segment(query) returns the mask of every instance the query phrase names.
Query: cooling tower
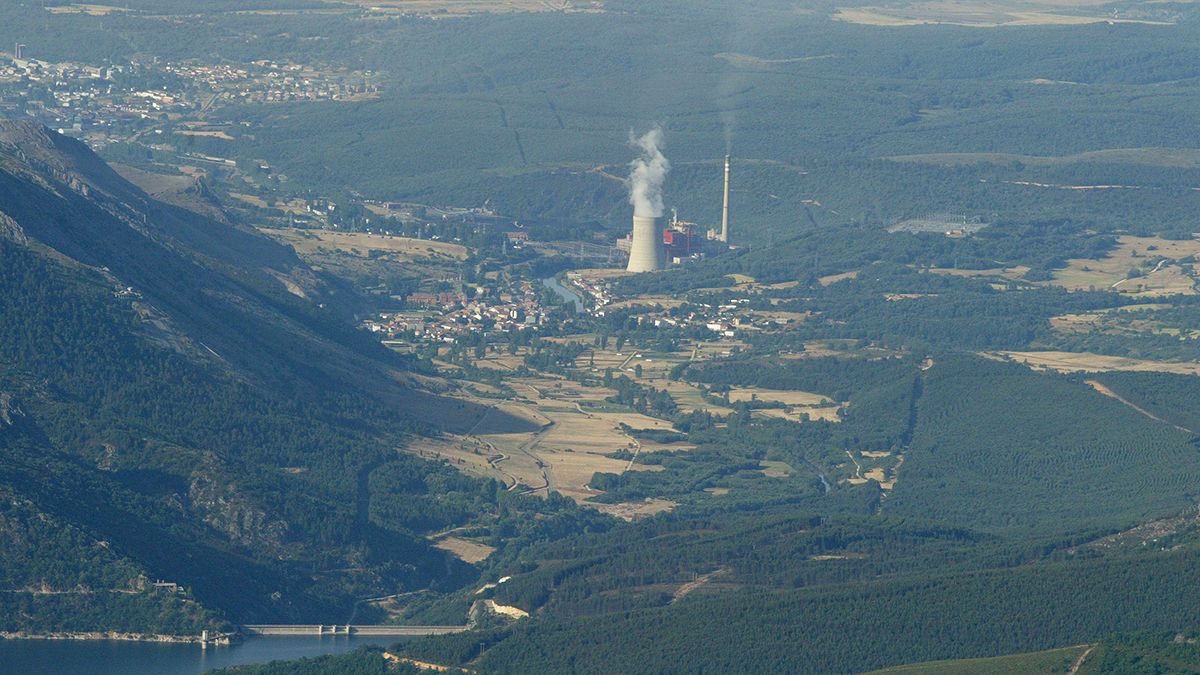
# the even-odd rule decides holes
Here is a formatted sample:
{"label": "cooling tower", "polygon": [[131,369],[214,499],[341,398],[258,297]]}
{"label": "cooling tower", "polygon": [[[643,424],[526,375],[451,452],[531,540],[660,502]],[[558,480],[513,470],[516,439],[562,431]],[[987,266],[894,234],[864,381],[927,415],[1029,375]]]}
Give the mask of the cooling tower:
{"label": "cooling tower", "polygon": [[633,221],[632,244],[627,270],[631,272],[647,272],[665,269],[665,253],[663,247],[663,231],[661,218],[634,215]]}

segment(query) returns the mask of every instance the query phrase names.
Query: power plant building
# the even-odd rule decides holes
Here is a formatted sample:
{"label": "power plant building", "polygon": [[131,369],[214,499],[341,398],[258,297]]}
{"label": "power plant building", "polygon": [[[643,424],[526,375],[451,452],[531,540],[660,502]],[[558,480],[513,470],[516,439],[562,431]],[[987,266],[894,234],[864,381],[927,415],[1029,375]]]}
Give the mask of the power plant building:
{"label": "power plant building", "polygon": [[[636,273],[663,270],[673,261],[678,264],[704,256],[707,248],[715,248],[711,243],[706,246],[703,237],[695,224],[673,217],[668,227],[664,227],[663,218],[634,215],[632,235],[616,240],[617,249],[630,253],[627,271]],[[722,215],[720,229],[707,229],[707,239],[711,242],[718,242],[727,245],[730,237],[730,180],[731,158],[727,155],[724,162]]]}

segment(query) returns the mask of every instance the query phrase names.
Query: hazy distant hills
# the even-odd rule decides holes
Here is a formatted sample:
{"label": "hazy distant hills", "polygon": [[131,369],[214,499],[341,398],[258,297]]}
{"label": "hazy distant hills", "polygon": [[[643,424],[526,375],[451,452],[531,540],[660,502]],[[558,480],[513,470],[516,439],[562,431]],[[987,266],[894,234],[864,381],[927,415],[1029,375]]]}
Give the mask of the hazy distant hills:
{"label": "hazy distant hills", "polygon": [[[370,522],[366,477],[378,466],[393,463],[416,479],[436,469],[394,451],[407,434],[473,425],[486,410],[425,392],[407,384],[409,364],[353,328],[354,292],[313,272],[293,252],[254,232],[154,200],[110,169],[83,145],[27,122],[0,122],[0,469],[0,589],[0,630],[107,629],[179,631],[216,618],[343,622],[355,595],[461,581],[470,570],[398,523],[383,527]],[[146,578],[171,580],[191,589],[195,601],[140,591]],[[494,411],[488,420],[509,423]]]}

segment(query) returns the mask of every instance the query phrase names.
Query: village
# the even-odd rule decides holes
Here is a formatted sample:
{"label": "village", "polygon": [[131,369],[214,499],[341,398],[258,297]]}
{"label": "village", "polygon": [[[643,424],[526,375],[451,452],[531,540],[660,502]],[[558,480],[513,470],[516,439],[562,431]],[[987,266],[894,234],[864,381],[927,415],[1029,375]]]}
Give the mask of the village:
{"label": "village", "polygon": [[133,142],[148,133],[234,140],[221,123],[222,129],[208,129],[210,112],[217,104],[353,100],[372,98],[379,93],[379,86],[372,81],[374,73],[327,69],[295,63],[259,60],[244,64],[172,63],[156,59],[118,63],[49,62],[26,56],[27,45],[17,44],[10,59],[0,60],[0,112],[27,115],[62,133],[85,140],[95,150],[114,143]]}

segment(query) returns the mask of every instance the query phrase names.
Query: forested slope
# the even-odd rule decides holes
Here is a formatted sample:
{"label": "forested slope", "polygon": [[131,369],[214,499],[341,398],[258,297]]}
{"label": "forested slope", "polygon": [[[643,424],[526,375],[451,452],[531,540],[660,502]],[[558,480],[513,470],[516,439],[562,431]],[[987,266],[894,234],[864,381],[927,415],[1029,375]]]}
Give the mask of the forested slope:
{"label": "forested slope", "polygon": [[[347,314],[322,308],[350,291],[318,277],[290,253],[256,234],[156,203],[112,173],[82,146],[25,123],[2,123],[0,134],[0,395],[15,423],[0,431],[3,454],[0,488],[28,513],[45,512],[78,538],[53,545],[65,556],[55,575],[28,559],[9,565],[3,621],[27,629],[62,627],[65,603],[77,601],[79,582],[112,601],[70,617],[72,629],[108,629],[112,602],[137,604],[141,595],[123,593],[137,574],[176,582],[215,614],[162,606],[150,595],[144,609],[124,611],[121,627],[191,631],[205,615],[238,620],[345,620],[356,595],[462,584],[473,576],[471,568],[427,543],[421,533],[476,516],[476,510],[447,507],[496,493],[476,480],[444,494],[415,493],[413,481],[370,485],[370,472],[381,465],[418,483],[453,470],[396,453],[409,435],[474,424],[486,409],[438,397],[403,383],[410,365],[353,329]],[[114,577],[88,580],[86,550],[104,541],[126,571]],[[407,503],[380,524],[370,516],[372,496]],[[294,277],[313,297],[295,296],[276,275]],[[23,517],[6,525],[4,536],[21,537]],[[488,424],[522,424],[492,412]]]}
{"label": "forested slope", "polygon": [[916,428],[895,493],[883,508],[891,513],[915,515],[988,530],[1033,533],[1052,531],[1062,533],[1104,526],[1120,527],[1183,511],[1200,482],[1200,456],[1190,434],[1149,418],[1115,400],[1103,396],[1077,378],[1032,372],[1025,366],[951,357],[926,372],[924,394],[919,402]]}

